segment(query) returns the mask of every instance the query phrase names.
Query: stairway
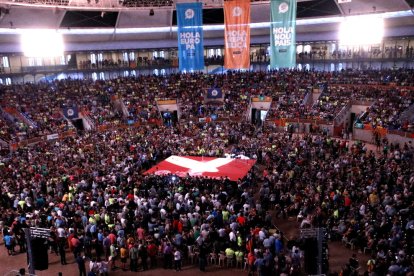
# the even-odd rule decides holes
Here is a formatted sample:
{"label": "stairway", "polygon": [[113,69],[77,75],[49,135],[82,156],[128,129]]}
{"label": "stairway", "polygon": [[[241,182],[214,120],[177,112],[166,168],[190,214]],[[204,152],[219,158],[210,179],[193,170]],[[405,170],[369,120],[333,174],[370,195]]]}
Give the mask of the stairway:
{"label": "stairway", "polygon": [[19,121],[24,123],[28,125],[28,126],[32,128],[36,128],[37,127],[36,123],[32,120],[26,115],[16,109],[17,108],[11,107],[6,107],[8,108],[3,108],[3,110],[15,118]]}
{"label": "stairway", "polygon": [[412,104],[403,112],[401,114],[399,118],[400,121],[403,122],[407,121],[410,122],[414,121],[414,104]]}
{"label": "stairway", "polygon": [[95,124],[88,114],[85,112],[81,111],[80,113],[80,117],[82,120],[83,125],[84,129],[84,130],[88,131],[93,130],[96,128]]}
{"label": "stairway", "polygon": [[311,107],[313,104],[313,93],[308,91],[307,93],[306,91],[306,94],[303,100],[303,105],[305,105],[307,107]]}
{"label": "stairway", "polygon": [[130,115],[128,109],[125,104],[122,97],[118,96],[119,95],[115,95],[111,97],[111,101],[115,109],[115,110],[123,112],[122,113],[124,118],[126,118]]}

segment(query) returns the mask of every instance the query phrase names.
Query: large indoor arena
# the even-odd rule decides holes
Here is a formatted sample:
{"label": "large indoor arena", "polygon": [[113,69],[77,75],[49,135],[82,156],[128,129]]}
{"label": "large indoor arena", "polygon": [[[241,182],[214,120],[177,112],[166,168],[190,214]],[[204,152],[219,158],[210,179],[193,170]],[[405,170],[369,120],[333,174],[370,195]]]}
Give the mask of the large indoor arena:
{"label": "large indoor arena", "polygon": [[6,0],[0,0],[0,232],[0,275],[24,275],[199,275],[294,276],[298,275],[387,276],[414,275],[414,0]]}

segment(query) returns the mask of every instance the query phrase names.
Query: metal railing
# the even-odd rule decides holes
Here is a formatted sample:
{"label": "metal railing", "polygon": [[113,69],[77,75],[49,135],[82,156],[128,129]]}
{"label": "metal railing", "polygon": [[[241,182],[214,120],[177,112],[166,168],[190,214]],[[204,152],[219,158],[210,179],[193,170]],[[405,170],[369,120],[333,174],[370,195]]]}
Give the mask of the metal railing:
{"label": "metal railing", "polygon": [[344,120],[347,114],[351,107],[352,106],[350,102],[348,102],[341,110],[338,114],[334,119],[334,123],[338,125],[339,124],[341,124]]}

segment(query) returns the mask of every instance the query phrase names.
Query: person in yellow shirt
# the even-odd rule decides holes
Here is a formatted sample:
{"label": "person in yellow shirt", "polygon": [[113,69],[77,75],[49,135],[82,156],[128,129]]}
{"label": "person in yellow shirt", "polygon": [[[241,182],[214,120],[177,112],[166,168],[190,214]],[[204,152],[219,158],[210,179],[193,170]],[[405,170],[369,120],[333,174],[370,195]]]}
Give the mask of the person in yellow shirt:
{"label": "person in yellow shirt", "polygon": [[225,252],[227,260],[227,267],[228,265],[233,263],[235,253],[233,249],[234,248],[228,247]]}
{"label": "person in yellow shirt", "polygon": [[228,210],[223,210],[222,213],[223,221],[226,222],[229,220],[229,216],[230,214]]}
{"label": "person in yellow shirt", "polygon": [[229,247],[225,250],[226,258],[231,259],[233,259],[235,255],[235,251],[230,247]]}
{"label": "person in yellow shirt", "polygon": [[68,195],[66,192],[63,196],[62,201],[64,202],[68,201]]}
{"label": "person in yellow shirt", "polygon": [[379,199],[377,194],[376,191],[373,191],[369,196],[369,200],[370,204],[373,208],[375,206],[379,203]]}
{"label": "person in yellow shirt", "polygon": [[126,265],[128,256],[128,251],[125,246],[123,246],[120,248],[120,252],[121,264],[122,268],[125,272],[126,269]]}
{"label": "person in yellow shirt", "polygon": [[243,239],[239,231],[237,234],[237,246],[240,248],[244,247],[243,246]]}
{"label": "person in yellow shirt", "polygon": [[18,204],[23,211],[24,209],[26,204],[25,199],[24,201],[23,199],[19,201]]}
{"label": "person in yellow shirt", "polygon": [[235,257],[237,264],[238,262],[243,263],[243,260],[244,254],[241,250],[237,250],[235,253]]}

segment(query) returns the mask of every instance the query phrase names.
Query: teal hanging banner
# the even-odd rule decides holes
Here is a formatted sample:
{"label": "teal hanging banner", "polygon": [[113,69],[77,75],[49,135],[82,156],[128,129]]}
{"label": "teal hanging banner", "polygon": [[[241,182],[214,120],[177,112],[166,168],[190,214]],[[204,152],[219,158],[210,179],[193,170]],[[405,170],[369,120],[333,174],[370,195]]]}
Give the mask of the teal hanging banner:
{"label": "teal hanging banner", "polygon": [[296,65],[296,18],[297,4],[296,0],[271,0],[271,12],[270,37],[271,51],[270,66],[272,69],[289,68],[294,68]]}
{"label": "teal hanging banner", "polygon": [[204,69],[204,50],[203,45],[202,12],[202,2],[198,3],[180,3],[176,5],[177,12],[178,32],[178,43],[179,65],[179,70],[182,72],[190,72]]}

